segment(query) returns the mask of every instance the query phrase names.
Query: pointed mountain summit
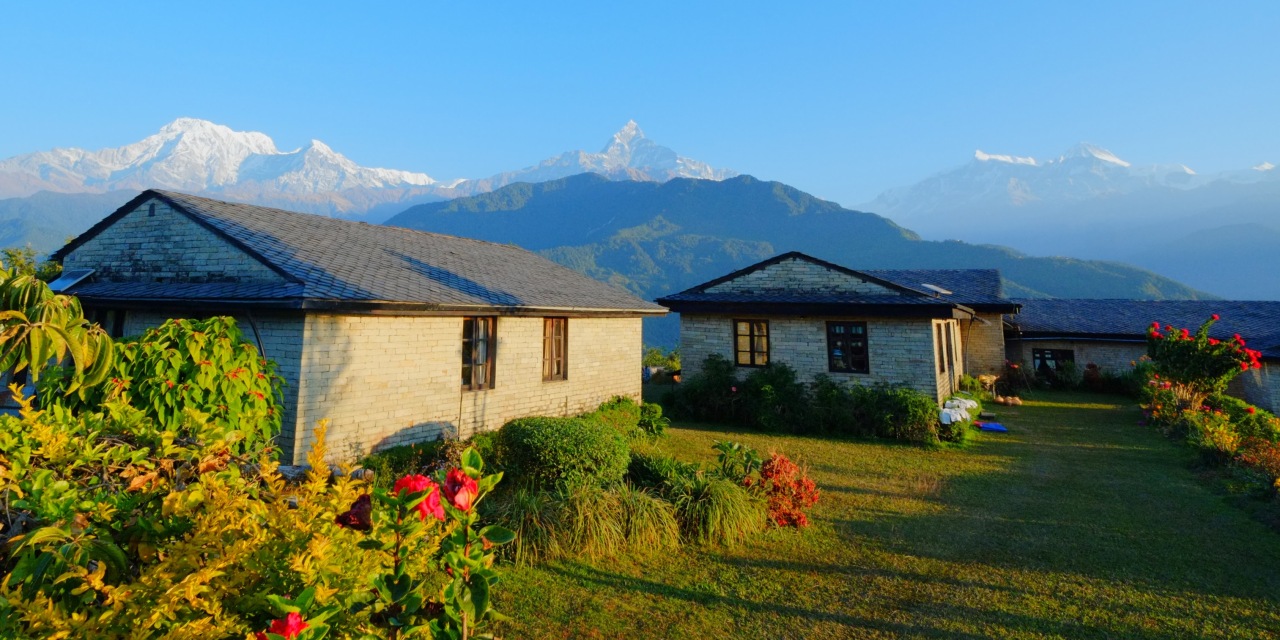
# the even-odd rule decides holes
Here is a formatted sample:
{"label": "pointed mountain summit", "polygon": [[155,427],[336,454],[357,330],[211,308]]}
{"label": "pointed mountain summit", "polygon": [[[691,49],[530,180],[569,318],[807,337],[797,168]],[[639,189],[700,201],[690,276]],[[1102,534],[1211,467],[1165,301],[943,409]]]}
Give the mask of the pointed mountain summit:
{"label": "pointed mountain summit", "polygon": [[566,152],[520,170],[501,173],[482,180],[465,181],[457,186],[457,195],[472,195],[496,189],[517,182],[544,182],[582,173],[598,174],[613,180],[632,180],[652,182],[663,182],[675,178],[693,178],[713,180],[722,180],[739,175],[731,170],[714,168],[705,163],[681,156],[671,149],[649,140],[634,120],[630,120],[610,138],[599,153],[592,153],[581,150]]}

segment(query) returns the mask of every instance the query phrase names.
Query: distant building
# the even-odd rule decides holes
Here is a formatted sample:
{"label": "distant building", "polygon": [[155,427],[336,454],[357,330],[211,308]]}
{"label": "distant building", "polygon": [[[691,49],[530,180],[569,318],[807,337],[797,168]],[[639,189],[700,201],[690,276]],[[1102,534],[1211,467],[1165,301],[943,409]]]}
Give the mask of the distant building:
{"label": "distant building", "polygon": [[617,395],[639,398],[641,383],[641,319],[667,311],[517,247],[214,200],[149,189],[54,254],[68,274],[82,277],[65,291],[79,297],[88,314],[117,336],[137,334],[172,317],[235,315],[245,335],[276,363],[285,380],[284,425],[280,440],[285,462],[304,460],[317,420],[330,419],[329,449],[343,458],[387,446],[494,429],[516,416],[577,414]]}
{"label": "distant building", "polygon": [[1210,337],[1225,340],[1239,334],[1246,340],[1248,347],[1261,351],[1263,367],[1244,372],[1234,380],[1229,390],[1232,394],[1273,412],[1280,409],[1280,301],[1231,301],[1197,300],[1146,301],[1105,299],[1028,299],[1016,301],[1022,305],[1022,313],[1008,320],[1007,342],[1010,360],[1023,362],[1035,370],[1055,370],[1065,362],[1072,362],[1081,368],[1094,363],[1103,373],[1122,374],[1130,370],[1131,364],[1147,353],[1147,329],[1154,322],[1194,331],[1215,313],[1221,318],[1212,328]]}
{"label": "distant building", "polygon": [[657,301],[680,314],[681,328],[680,346],[685,374],[695,374],[709,355],[719,354],[745,371],[772,363],[786,363],[806,379],[819,374],[862,384],[884,383],[906,385],[941,400],[958,390],[959,375],[1000,374],[1006,361],[1002,316],[1018,313],[1019,305],[1003,297],[999,272],[990,270],[855,270],[791,251]]}

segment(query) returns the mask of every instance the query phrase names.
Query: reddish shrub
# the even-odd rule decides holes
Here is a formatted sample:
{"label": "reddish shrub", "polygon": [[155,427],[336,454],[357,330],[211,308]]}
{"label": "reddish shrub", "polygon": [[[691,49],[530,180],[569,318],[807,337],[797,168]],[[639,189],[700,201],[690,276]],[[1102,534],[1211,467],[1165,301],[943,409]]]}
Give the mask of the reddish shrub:
{"label": "reddish shrub", "polygon": [[1280,491],[1280,443],[1276,443],[1257,438],[1247,438],[1236,458],[1239,463],[1256,469],[1266,474],[1272,481],[1275,487]]}
{"label": "reddish shrub", "polygon": [[790,526],[801,528],[808,526],[808,519],[804,511],[815,504],[819,498],[819,490],[806,473],[784,455],[774,453],[762,466],[760,472],[761,480],[766,487],[769,517],[778,526]]}

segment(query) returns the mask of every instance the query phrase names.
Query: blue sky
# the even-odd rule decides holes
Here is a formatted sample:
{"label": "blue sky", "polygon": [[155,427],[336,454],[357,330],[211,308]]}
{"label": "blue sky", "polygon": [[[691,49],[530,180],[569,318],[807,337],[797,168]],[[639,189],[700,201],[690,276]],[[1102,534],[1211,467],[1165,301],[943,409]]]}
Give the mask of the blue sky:
{"label": "blue sky", "polygon": [[1175,161],[1206,172],[1280,161],[1280,67],[1277,63],[1280,3],[1130,2],[898,2],[756,3],[225,2],[190,8],[174,3],[10,3],[0,10],[0,158],[64,145],[97,149],[137,141],[178,116],[192,116],[270,135],[285,150],[317,137],[362,165],[422,171],[438,178],[479,177],[528,165],[568,149],[596,150],[628,119],[636,119],[649,137],[692,158],[789,184],[848,205],[969,160],[974,150],[1050,158],[1080,141],[1094,142],[1137,164]]}

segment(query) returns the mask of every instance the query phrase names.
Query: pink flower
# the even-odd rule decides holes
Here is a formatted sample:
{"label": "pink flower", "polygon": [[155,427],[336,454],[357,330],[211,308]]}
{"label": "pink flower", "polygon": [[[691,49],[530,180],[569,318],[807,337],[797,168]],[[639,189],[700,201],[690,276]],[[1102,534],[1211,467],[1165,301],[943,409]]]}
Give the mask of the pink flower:
{"label": "pink flower", "polygon": [[[301,632],[310,626],[303,620],[298,612],[291,612],[283,619],[273,620],[268,630],[269,633],[276,634],[282,636],[287,640],[292,640],[298,637]],[[263,632],[257,632],[256,636],[258,640],[267,640],[267,635]]]}
{"label": "pink flower", "polygon": [[468,511],[472,508],[474,501],[478,495],[478,485],[476,481],[461,470],[454,468],[447,473],[444,489],[445,496],[454,507],[462,511]]}
{"label": "pink flower", "polygon": [[409,493],[428,492],[428,496],[417,505],[421,520],[425,520],[429,512],[438,520],[444,520],[444,513],[439,494],[439,487],[435,482],[425,476],[418,474],[405,476],[397,481],[394,486],[393,491],[397,494]]}
{"label": "pink flower", "polygon": [[736,385],[731,387],[731,392],[736,393],[737,391]]}

